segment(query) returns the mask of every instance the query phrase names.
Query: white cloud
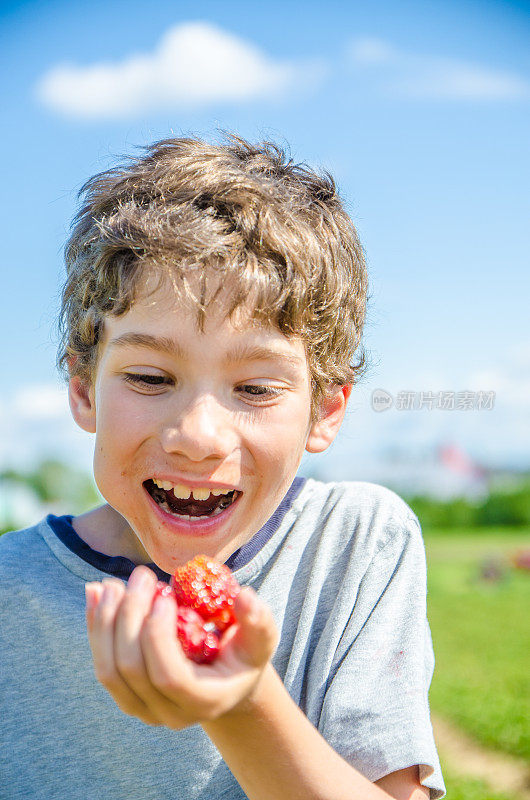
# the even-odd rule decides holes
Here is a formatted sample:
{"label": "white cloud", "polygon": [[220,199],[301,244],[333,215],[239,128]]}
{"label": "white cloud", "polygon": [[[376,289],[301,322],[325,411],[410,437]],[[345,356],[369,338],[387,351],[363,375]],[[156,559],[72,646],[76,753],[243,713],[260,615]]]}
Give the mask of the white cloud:
{"label": "white cloud", "polygon": [[17,416],[22,420],[32,421],[30,420],[41,421],[62,418],[66,409],[68,408],[67,391],[66,387],[47,384],[36,384],[22,389],[15,394],[12,401],[12,407],[18,411]]}
{"label": "white cloud", "polygon": [[370,69],[378,68],[377,79],[382,81],[381,88],[387,93],[415,99],[491,101],[526,99],[530,97],[530,81],[514,73],[460,60],[412,53],[397,49],[384,40],[374,38],[364,37],[353,40],[349,48],[350,61],[359,68]]}
{"label": "white cloud", "polygon": [[501,403],[505,409],[520,410],[526,409],[530,417],[530,371],[525,374],[517,374],[509,368],[501,367],[475,372],[469,377],[468,387],[474,391],[485,390],[489,389],[496,392],[496,403]]}
{"label": "white cloud", "polygon": [[471,372],[468,381],[468,388],[475,391],[484,390],[495,391],[495,410],[484,436],[485,445],[491,449],[500,450],[504,442],[514,453],[518,453],[521,461],[529,462],[530,444],[530,342],[521,342],[514,345],[507,353],[502,363],[492,365],[490,369]]}
{"label": "white cloud", "polygon": [[405,94],[413,98],[489,100],[515,100],[530,97],[530,84],[519,76],[503,71],[493,70],[481,66],[445,59],[436,59],[425,65],[425,71],[413,77],[404,77],[397,80],[396,87]]}
{"label": "white cloud", "polygon": [[94,437],[78,428],[70,413],[66,389],[60,385],[52,383],[29,385],[6,397],[0,411],[0,469],[11,468],[29,469],[44,458],[58,458],[87,471],[91,471],[94,442]]}
{"label": "white cloud", "polygon": [[369,65],[376,64],[387,63],[393,60],[396,56],[396,52],[389,44],[382,40],[371,37],[362,37],[353,41],[350,48],[350,53],[351,57],[356,63]]}
{"label": "white cloud", "polygon": [[220,102],[240,102],[283,94],[294,84],[316,82],[323,76],[323,65],[316,62],[305,63],[274,60],[261,51],[256,45],[206,22],[191,22],[174,26],[167,31],[152,53],[132,55],[118,63],[98,63],[84,67],[67,64],[57,65],[45,74],[37,85],[37,97],[48,107],[69,115],[84,118],[123,118],[162,108],[181,108],[203,106]]}
{"label": "white cloud", "polygon": [[521,370],[530,375],[530,340],[528,341],[524,341],[513,344],[508,355],[508,359],[513,369]]}

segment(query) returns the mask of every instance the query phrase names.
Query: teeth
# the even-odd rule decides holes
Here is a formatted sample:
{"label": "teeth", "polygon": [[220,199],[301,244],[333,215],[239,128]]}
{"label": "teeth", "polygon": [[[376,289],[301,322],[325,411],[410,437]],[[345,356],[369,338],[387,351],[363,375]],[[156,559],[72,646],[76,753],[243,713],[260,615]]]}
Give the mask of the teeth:
{"label": "teeth", "polygon": [[158,487],[166,491],[173,490],[175,498],[188,500],[193,495],[194,500],[207,500],[211,494],[215,496],[223,495],[234,490],[222,490],[218,489],[212,490],[205,488],[199,487],[192,490],[184,485],[180,484],[174,484],[169,481],[166,481],[153,478],[153,483]]}
{"label": "teeth", "polygon": [[169,481],[160,480],[153,478],[153,483],[158,487],[164,490],[168,491],[172,489],[175,496],[180,499],[189,499],[191,495],[191,490],[187,487],[180,484],[176,484],[176,485]]}
{"label": "teeth", "polygon": [[207,500],[210,495],[210,490],[205,488],[194,488],[192,491],[193,498],[196,500]]}
{"label": "teeth", "polygon": [[191,490],[187,487],[181,484],[173,485],[170,484],[169,488],[173,488],[173,492],[175,497],[181,499],[188,499],[191,495]]}
{"label": "teeth", "polygon": [[221,513],[228,506],[219,506],[209,515],[194,516],[182,514],[173,511],[165,500],[159,502],[160,507],[164,509],[168,513],[172,516],[182,520],[189,521],[195,521],[208,519]]}

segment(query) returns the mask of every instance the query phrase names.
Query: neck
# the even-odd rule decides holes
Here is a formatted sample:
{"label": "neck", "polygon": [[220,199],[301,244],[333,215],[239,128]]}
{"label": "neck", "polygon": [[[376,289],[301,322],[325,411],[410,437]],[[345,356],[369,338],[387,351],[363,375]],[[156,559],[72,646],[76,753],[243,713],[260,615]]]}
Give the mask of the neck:
{"label": "neck", "polygon": [[72,524],[79,537],[94,550],[109,556],[122,556],[128,558],[136,564],[146,564],[152,561],[126,520],[107,503],[72,519]]}

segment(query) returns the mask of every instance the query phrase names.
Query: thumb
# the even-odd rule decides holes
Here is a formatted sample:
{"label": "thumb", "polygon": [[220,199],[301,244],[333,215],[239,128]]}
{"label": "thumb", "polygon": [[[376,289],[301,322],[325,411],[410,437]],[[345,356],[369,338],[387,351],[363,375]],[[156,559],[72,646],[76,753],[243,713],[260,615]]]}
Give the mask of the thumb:
{"label": "thumb", "polygon": [[253,666],[259,667],[265,664],[272,656],[276,648],[279,638],[277,628],[271,610],[259,597],[251,587],[245,587],[239,592],[234,604],[234,612],[238,623],[237,630],[233,640],[233,644],[241,659]]}

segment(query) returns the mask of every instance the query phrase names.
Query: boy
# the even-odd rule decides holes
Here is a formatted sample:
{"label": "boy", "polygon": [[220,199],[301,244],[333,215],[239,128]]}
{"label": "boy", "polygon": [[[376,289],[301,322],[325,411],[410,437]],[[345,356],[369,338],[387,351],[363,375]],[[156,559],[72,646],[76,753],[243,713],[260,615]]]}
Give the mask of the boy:
{"label": "boy", "polygon": [[[389,490],[367,483],[322,483],[295,477],[303,452],[323,452],[338,434],[353,383],[364,369],[364,358],[353,364],[364,321],[367,284],[362,248],[330,178],[293,163],[272,143],[254,146],[235,136],[214,146],[198,139],[172,139],[152,145],[142,157],[92,178],[82,189],[85,199],[66,249],[67,277],[62,300],[62,343],[58,361],[68,372],[71,411],[79,427],[95,434],[94,475],[106,504],[76,518],[47,516],[38,526],[1,537],[3,698],[4,703],[0,752],[2,798],[212,798],[364,800],[439,798],[445,794],[430,724],[427,694],[433,670],[432,646],[425,611],[425,558],[418,520],[404,502]],[[154,600],[155,583],[200,552],[228,564],[243,587],[235,606],[236,621],[215,663],[199,666],[185,658],[175,636],[176,606],[165,597]]]}

